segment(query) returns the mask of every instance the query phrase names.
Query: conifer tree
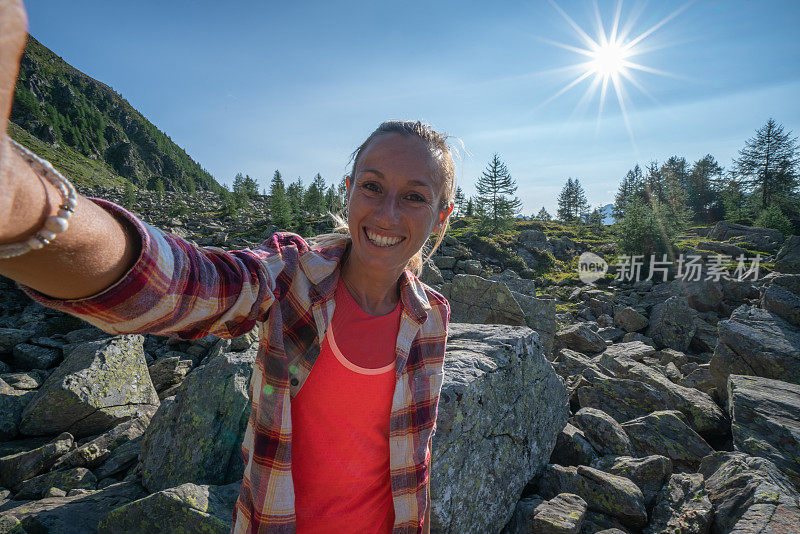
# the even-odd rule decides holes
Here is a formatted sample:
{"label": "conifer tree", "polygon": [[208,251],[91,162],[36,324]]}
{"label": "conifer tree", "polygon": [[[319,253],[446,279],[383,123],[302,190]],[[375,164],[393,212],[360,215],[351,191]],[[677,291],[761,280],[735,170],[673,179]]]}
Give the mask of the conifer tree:
{"label": "conifer tree", "polygon": [[161,200],[164,198],[165,190],[165,186],[162,179],[159,177],[156,182],[155,185],[155,189],[156,195],[159,200]]}
{"label": "conifer tree", "polygon": [[482,225],[495,231],[509,225],[512,219],[519,211],[522,204],[517,197],[513,196],[516,191],[517,187],[506,166],[500,159],[498,155],[494,154],[486,169],[478,180],[476,187],[478,193],[477,198],[477,207],[482,220]]}
{"label": "conifer tree", "polygon": [[321,215],[326,209],[326,201],[325,197],[326,193],[326,185],[324,180],[319,173],[317,173],[305,193],[303,201],[304,208],[313,215]]}
{"label": "conifer tree", "polygon": [[464,212],[466,208],[466,200],[462,190],[460,187],[457,187],[454,197],[455,212],[454,216],[460,217],[464,215]]}
{"label": "conifer tree", "polygon": [[686,192],[688,188],[688,175],[687,164],[685,158],[676,156],[672,156],[662,165],[659,171],[663,185],[663,196],[661,200],[670,204],[673,210],[677,211],[686,210],[688,203],[688,198]]}
{"label": "conifer tree", "polygon": [[747,140],[744,148],[739,151],[739,157],[733,161],[733,174],[746,191],[757,192],[760,198],[761,209],[765,209],[774,202],[785,203],[796,191],[798,184],[798,167],[800,163],[800,156],[798,152],[797,139],[791,137],[791,132],[784,132],[783,126],[776,123],[771,117],[756,133],[755,137]]}
{"label": "conifer tree", "polygon": [[270,189],[270,213],[272,221],[278,228],[284,230],[288,229],[291,222],[291,211],[287,197],[284,183],[280,172],[276,170],[272,179]]}
{"label": "conifer tree", "polygon": [[574,180],[570,177],[562,189],[558,199],[558,209],[557,213],[559,220],[566,222],[570,222],[578,220],[584,215],[588,208],[588,203],[584,191],[577,178]]}
{"label": "conifer tree", "polygon": [[258,195],[258,185],[255,180],[248,175],[244,175],[240,172],[235,175],[233,186],[233,194],[241,201],[249,199],[255,199]]}
{"label": "conifer tree", "polygon": [[721,210],[719,206],[721,200],[719,192],[722,186],[723,169],[711,154],[708,154],[694,163],[688,173],[687,194],[689,206],[696,215],[706,221],[715,220],[721,216]]}
{"label": "conifer tree", "polygon": [[552,216],[549,213],[545,208],[546,207],[542,207],[540,211],[538,213],[534,218],[536,220],[541,221],[548,222],[552,220]]}
{"label": "conifer tree", "polygon": [[474,216],[474,204],[473,197],[470,197],[467,203],[464,216],[470,218]]}
{"label": "conifer tree", "polygon": [[614,207],[612,209],[612,214],[615,220],[620,220],[624,215],[627,204],[635,198],[642,198],[643,191],[644,187],[642,171],[638,164],[633,169],[628,171],[622,181],[615,197]]}
{"label": "conifer tree", "polygon": [[296,181],[291,183],[286,189],[286,195],[289,205],[292,219],[299,223],[302,217],[303,200],[305,193],[305,189],[303,185],[301,177],[298,177]]}
{"label": "conifer tree", "polygon": [[133,185],[130,181],[126,181],[125,184],[123,200],[123,205],[130,210],[132,209],[136,201],[137,197],[135,189]]}

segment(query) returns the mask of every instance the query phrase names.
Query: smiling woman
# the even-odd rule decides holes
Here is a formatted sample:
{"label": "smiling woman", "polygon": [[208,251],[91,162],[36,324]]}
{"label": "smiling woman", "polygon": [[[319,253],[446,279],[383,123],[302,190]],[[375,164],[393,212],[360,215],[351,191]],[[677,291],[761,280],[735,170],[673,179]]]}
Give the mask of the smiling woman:
{"label": "smiling woman", "polygon": [[[8,140],[7,122],[21,54],[25,41],[25,11],[17,0],[0,1],[0,209],[0,251],[21,250],[20,255],[0,254],[0,274],[13,279],[36,302],[81,318],[111,334],[139,333],[194,339],[210,335],[233,339],[259,328],[261,341],[250,381],[251,411],[240,449],[246,465],[232,520],[232,532],[428,532],[430,527],[430,464],[442,379],[450,306],[444,297],[417,279],[423,263],[422,250],[434,231],[441,243],[453,206],[455,166],[445,137],[419,121],[388,121],[380,125],[354,153],[352,171],[347,181],[348,198],[346,219],[339,219],[341,231],[307,242],[297,234],[278,232],[254,249],[228,251],[201,247],[147,224],[117,204],[97,198],[69,197],[59,206],[61,180],[50,182],[53,166],[37,157],[26,155]],[[66,210],[72,214],[67,228],[53,228],[52,219]],[[35,245],[19,249],[18,242]]]}

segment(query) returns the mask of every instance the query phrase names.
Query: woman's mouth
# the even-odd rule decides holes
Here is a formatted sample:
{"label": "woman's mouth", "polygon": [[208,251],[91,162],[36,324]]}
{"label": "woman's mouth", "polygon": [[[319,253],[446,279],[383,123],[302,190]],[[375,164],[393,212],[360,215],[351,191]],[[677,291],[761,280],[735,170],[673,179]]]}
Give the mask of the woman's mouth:
{"label": "woman's mouth", "polygon": [[384,236],[373,232],[364,228],[364,232],[367,239],[370,243],[378,247],[387,248],[395,246],[406,238],[399,236]]}

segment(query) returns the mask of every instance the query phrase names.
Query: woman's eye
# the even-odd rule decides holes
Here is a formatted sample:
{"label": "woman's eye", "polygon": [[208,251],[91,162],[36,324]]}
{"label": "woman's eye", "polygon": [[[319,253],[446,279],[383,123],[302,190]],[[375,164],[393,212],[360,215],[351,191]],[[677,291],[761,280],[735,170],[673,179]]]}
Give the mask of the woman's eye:
{"label": "woman's eye", "polygon": [[366,182],[368,183],[364,183],[362,187],[370,191],[379,191],[379,186],[373,182]]}
{"label": "woman's eye", "polygon": [[411,200],[415,202],[424,202],[427,200],[421,195],[416,193],[412,193],[407,197]]}

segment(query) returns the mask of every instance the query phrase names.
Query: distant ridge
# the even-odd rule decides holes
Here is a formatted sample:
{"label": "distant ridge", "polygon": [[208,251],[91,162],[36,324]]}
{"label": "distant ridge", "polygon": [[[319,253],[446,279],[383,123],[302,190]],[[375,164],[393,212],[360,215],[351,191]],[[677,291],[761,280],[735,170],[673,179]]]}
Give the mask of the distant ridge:
{"label": "distant ridge", "polygon": [[193,188],[218,191],[221,187],[211,175],[109,86],[77,70],[30,35],[22,60],[11,115],[10,136],[41,156],[50,160],[79,186],[103,186],[122,187],[127,180],[139,188],[154,189],[159,178],[167,190],[183,191]]}

